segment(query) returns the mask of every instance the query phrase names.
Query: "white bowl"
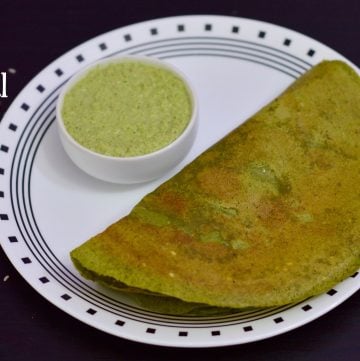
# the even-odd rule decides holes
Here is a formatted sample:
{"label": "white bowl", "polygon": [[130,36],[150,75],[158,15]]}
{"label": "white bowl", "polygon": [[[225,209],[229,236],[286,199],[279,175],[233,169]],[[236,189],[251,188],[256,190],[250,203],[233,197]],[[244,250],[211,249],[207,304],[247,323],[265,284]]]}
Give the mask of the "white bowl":
{"label": "white bowl", "polygon": [[[154,58],[139,56],[122,56],[118,57],[114,57],[99,61],[89,66],[71,78],[63,88],[59,96],[56,111],[57,123],[61,141],[65,150],[68,155],[77,166],[87,173],[99,179],[114,183],[121,183],[125,184],[146,182],[158,178],[163,175],[180,162],[188,153],[194,141],[197,129],[198,119],[198,103],[193,88],[186,76],[172,65]],[[63,103],[65,94],[81,79],[91,70],[96,66],[101,65],[130,60],[139,61],[156,65],[171,71],[181,78],[188,90],[192,104],[192,115],[186,128],[173,142],[159,150],[141,156],[123,157],[116,157],[100,154],[88,149],[77,142],[68,132],[64,124],[61,114],[61,110]]]}

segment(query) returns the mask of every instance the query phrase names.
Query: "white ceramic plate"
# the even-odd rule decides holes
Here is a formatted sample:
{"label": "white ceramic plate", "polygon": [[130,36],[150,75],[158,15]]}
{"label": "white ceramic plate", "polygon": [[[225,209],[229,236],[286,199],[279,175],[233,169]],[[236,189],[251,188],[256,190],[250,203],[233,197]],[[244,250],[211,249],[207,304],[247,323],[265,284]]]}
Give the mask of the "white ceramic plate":
{"label": "white ceramic plate", "polygon": [[360,276],[355,274],[324,294],[295,305],[215,317],[173,316],[146,311],[133,304],[126,297],[100,287],[81,278],[72,265],[69,256],[69,251],[124,215],[147,193],[161,183],[165,178],[145,185],[125,186],[107,184],[90,177],[74,166],[63,151],[54,125],[55,105],[60,89],[72,75],[88,64],[105,57],[121,53],[150,55],[164,59],[174,64],[191,78],[200,99],[200,126],[195,145],[187,158],[170,176],[272,99],[309,68],[323,59],[345,59],[339,54],[320,43],[296,32],[263,22],[233,17],[213,16],[185,16],[150,21],[118,29],[95,38],[73,49],[49,65],[29,83],[14,101],[0,124],[0,230],[1,244],[12,263],[31,286],[52,303],[77,319],[111,334],[137,341],[165,346],[200,347],[239,344],[262,339],[291,330],[312,320],[334,308],[360,288]]}

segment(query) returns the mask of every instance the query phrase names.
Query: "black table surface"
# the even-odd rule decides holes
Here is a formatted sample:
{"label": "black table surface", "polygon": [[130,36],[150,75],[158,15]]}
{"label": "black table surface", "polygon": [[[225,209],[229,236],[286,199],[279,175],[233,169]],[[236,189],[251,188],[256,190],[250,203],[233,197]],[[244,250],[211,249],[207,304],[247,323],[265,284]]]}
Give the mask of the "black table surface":
{"label": "black table surface", "polygon": [[[258,0],[244,1],[237,0],[205,1],[199,0],[145,1],[118,1],[20,0],[0,0],[0,71],[8,72],[8,98],[0,99],[0,118],[20,90],[44,67],[71,48],[95,36],[116,28],[146,20],[170,16],[194,14],[214,14],[245,17],[270,22],[296,30],[320,41],[341,53],[355,64],[360,67],[360,0],[326,0],[328,1],[284,0],[262,1]],[[293,331],[265,340],[237,346],[207,349],[189,349],[167,348],[137,343],[112,336],[86,325],[66,314],[47,301],[29,286],[17,272],[1,249],[0,252],[0,360],[6,361],[27,360],[193,360],[298,360],[346,360],[351,361],[360,360],[360,293],[358,292],[338,307],[316,320]]]}

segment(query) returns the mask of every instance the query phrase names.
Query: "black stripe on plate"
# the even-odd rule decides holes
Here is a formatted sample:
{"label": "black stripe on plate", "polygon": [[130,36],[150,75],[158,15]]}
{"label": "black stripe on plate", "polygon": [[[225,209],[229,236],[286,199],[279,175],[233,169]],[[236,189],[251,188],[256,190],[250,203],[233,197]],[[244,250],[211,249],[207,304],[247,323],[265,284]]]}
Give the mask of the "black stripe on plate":
{"label": "black stripe on plate", "polygon": [[80,54],[76,56],[76,60],[80,63],[84,61],[85,60],[82,54]]}
{"label": "black stripe on plate", "polygon": [[24,264],[28,264],[32,263],[31,259],[28,257],[25,257],[21,258],[21,259]]}
{"label": "black stripe on plate", "polygon": [[291,42],[291,39],[286,38],[283,43],[283,45],[288,46],[290,46]]}
{"label": "black stripe on plate", "polygon": [[307,53],[307,54],[309,57],[313,57],[315,54],[315,50],[313,49],[309,49]]}
{"label": "black stripe on plate", "polygon": [[16,125],[12,123],[10,123],[8,128],[13,131],[15,132],[17,129],[17,125]]}
{"label": "black stripe on plate", "polygon": [[37,92],[43,93],[45,91],[45,87],[42,85],[40,84],[35,88],[39,91]]}
{"label": "black stripe on plate", "polygon": [[5,145],[1,145],[0,147],[0,151],[7,153],[9,149],[9,147]]}
{"label": "black stripe on plate", "polygon": [[61,298],[65,300],[66,301],[70,300],[72,297],[66,293],[62,295],[61,294]]}
{"label": "black stripe on plate", "polygon": [[28,111],[30,107],[28,104],[24,103],[21,105],[21,109],[25,110],[23,111]]}
{"label": "black stripe on plate", "polygon": [[163,47],[190,45],[202,45],[206,46],[213,45],[218,45],[234,47],[250,47],[253,49],[258,49],[263,52],[267,52],[271,51],[279,56],[286,56],[287,62],[293,63],[298,62],[298,66],[300,66],[305,70],[309,69],[313,65],[302,58],[289,53],[286,51],[267,45],[251,41],[239,39],[210,36],[205,37],[192,36],[194,37],[180,37],[149,41],[145,44],[140,44],[128,47],[108,55],[111,56],[122,53],[139,52],[144,51],[150,47],[150,49],[159,49]]}
{"label": "black stripe on plate", "polygon": [[[270,61],[274,61],[273,58],[280,62],[297,67],[299,72],[301,73],[309,69],[312,65],[304,62],[297,58],[277,49],[268,47],[261,44],[245,42],[238,40],[234,40],[237,42],[224,42],[212,37],[207,38],[202,42],[192,39],[174,44],[172,43],[164,43],[153,45],[151,42],[150,45],[145,45],[138,49],[138,47],[129,48],[128,53],[135,54],[146,54],[150,51],[156,51],[157,54],[162,52],[159,50],[165,49],[168,51],[178,51],[180,52],[186,49],[200,50],[205,49],[214,51],[235,52],[242,52],[246,51],[249,55],[266,57]],[[115,55],[122,52],[117,52],[110,55]],[[152,43],[157,43],[156,41]]]}
{"label": "black stripe on plate", "polygon": [[58,68],[55,70],[55,74],[59,77],[61,77],[64,73],[62,69]]}
{"label": "black stripe on plate", "polygon": [[17,243],[18,241],[17,237],[13,236],[9,236],[8,239],[10,243]]}

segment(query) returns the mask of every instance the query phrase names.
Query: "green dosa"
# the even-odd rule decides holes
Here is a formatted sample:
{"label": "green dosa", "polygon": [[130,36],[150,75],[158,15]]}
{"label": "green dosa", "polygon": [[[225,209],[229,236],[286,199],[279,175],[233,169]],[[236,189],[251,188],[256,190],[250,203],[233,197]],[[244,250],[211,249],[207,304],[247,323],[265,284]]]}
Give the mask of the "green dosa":
{"label": "green dosa", "polygon": [[185,301],[232,308],[277,306],[295,302],[326,291],[360,267],[360,78],[345,62],[325,60],[296,81],[279,97],[200,156],[171,179],[143,198],[131,213],[71,252],[73,263],[85,277],[115,287],[128,287],[178,298]]}

